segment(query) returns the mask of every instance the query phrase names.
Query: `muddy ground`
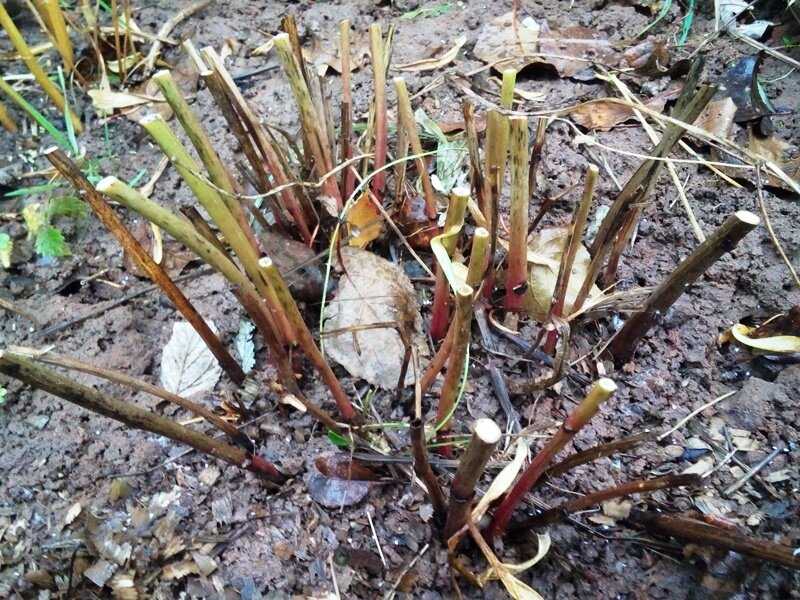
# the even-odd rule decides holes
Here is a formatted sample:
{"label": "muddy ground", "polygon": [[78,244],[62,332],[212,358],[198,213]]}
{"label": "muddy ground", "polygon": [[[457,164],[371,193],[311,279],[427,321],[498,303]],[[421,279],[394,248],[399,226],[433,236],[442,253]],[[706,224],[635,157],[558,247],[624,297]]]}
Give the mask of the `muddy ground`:
{"label": "muddy ground", "polygon": [[[334,447],[309,417],[277,405],[271,393],[260,393],[252,408],[263,415],[250,429],[265,456],[296,477],[278,493],[267,492],[252,476],[194,453],[175,459],[185,448],[3,380],[9,395],[0,412],[0,596],[47,597],[48,576],[80,598],[110,595],[77,573],[97,561],[82,541],[104,527],[131,541],[130,558],[115,575],[131,574],[142,597],[327,597],[335,582],[342,597],[372,598],[394,589],[423,599],[456,596],[445,552],[431,529],[430,509],[421,491],[397,470],[372,487],[365,501],[341,510],[324,508],[309,497],[308,484],[313,457]],[[621,389],[573,443],[576,450],[652,428],[669,427],[692,410],[731,390],[740,392],[709,409],[667,439],[580,468],[538,489],[544,503],[627,481],[687,469],[703,455],[690,438],[707,440],[726,426],[749,433],[750,447],[707,477],[704,489],[655,494],[635,501],[672,511],[699,510],[712,518],[729,520],[755,536],[800,546],[798,519],[798,396],[800,367],[757,361],[716,339],[729,325],[749,317],[757,323],[800,302],[800,293],[763,228],[757,229],[685,294],[641,345],[632,364],[611,374]],[[37,324],[6,311],[1,318],[0,344],[55,345],[59,352],[158,383],[161,350],[179,316],[166,299],[151,292],[46,338],[36,333],[146,284],[126,270],[118,243],[91,217],[66,228],[73,255],[55,262],[38,259],[27,250],[21,223],[13,219],[0,223],[28,256],[0,275],[0,294],[35,314]],[[584,513],[573,523],[550,528],[553,545],[547,557],[522,577],[546,598],[613,598],[798,597],[800,578],[784,569],[692,548],[648,544],[642,534]],[[419,4],[413,1],[376,6],[374,2],[220,2],[180,26],[174,35],[219,48],[227,38],[237,42],[229,67],[234,74],[276,63],[274,56],[251,58],[248,53],[275,33],[286,10],[297,15],[303,35],[332,36],[339,20],[348,17],[361,32],[375,20],[397,23],[393,62],[410,62],[466,33],[469,42],[448,72],[465,73],[482,66],[470,52],[482,23],[511,9],[511,2],[465,2],[443,15],[404,20],[398,18]],[[619,272],[622,289],[659,283],[696,244],[670,179],[663,174],[648,204],[635,244],[625,253]],[[89,106],[84,106],[88,132],[80,139],[89,156],[100,157],[101,171],[128,180],[143,168],[151,175],[161,157],[137,125],[122,117],[111,120],[105,130]],[[633,2],[522,2],[524,13],[553,26],[583,25],[625,44],[653,18]],[[707,232],[736,210],[758,210],[752,185],[736,190],[700,167],[678,167],[699,220]],[[568,127],[558,122],[548,129],[539,196],[555,196],[577,183],[589,160]],[[513,399],[535,443],[556,426],[585,390],[566,379],[559,390]],[[208,274],[181,286],[202,314],[214,321],[226,341],[235,336],[242,312],[220,276]],[[278,68],[248,78],[241,87],[266,120],[294,132],[298,125],[288,84]],[[485,370],[488,356],[475,329],[468,389],[456,416],[459,424],[484,415],[506,422]],[[522,108],[557,107],[608,94],[601,82],[559,78],[545,71],[523,73],[521,87],[546,93],[544,102]],[[787,192],[766,191],[775,231],[794,265],[800,253],[799,206]],[[414,101],[440,122],[455,120],[460,112],[461,92],[446,83]],[[224,159],[232,164],[235,145],[205,88],[194,102]],[[751,48],[723,37],[708,44],[705,79],[713,81]],[[574,336],[573,358],[579,358],[613,332],[614,318],[580,324]],[[608,146],[641,152],[651,148],[640,127],[628,124],[597,135]],[[494,358],[509,377],[541,375],[542,365],[521,359],[519,349],[497,340],[503,356]],[[132,2],[139,27],[154,32],[180,2]],[[191,202],[190,192],[170,168],[156,185],[154,197],[169,207]],[[21,165],[20,152],[37,144],[4,135],[0,152],[15,174],[44,166],[42,159]],[[187,417],[149,398],[79,374],[76,379],[170,416]],[[800,79],[795,73],[768,85],[767,92],[776,104],[796,111]],[[371,92],[369,68],[354,74],[355,114],[365,115]],[[727,496],[722,492],[778,446],[785,447],[751,482]],[[699,13],[686,49],[673,48],[675,58],[687,55],[714,25],[710,14]],[[385,419],[402,419],[405,412],[386,391],[374,396],[374,409]],[[608,167],[623,183],[639,163],[634,158],[608,152]],[[797,114],[774,118],[776,134],[788,142],[800,140]],[[574,189],[560,200],[548,222],[565,223],[580,193]],[[675,36],[682,13],[676,2],[655,34]],[[506,597],[496,581],[481,592],[458,580],[464,597]],[[308,368],[301,384],[310,397],[330,402]],[[604,170],[598,189],[599,203],[608,205],[617,188]],[[412,95],[442,73],[407,74]],[[199,575],[193,553],[212,557],[219,565],[213,572]],[[784,74],[790,67],[768,58],[761,73],[768,79]],[[258,350],[256,379],[267,387],[266,351]],[[368,387],[339,371],[349,393],[363,395]],[[206,402],[217,405],[232,391],[224,379]],[[340,78],[329,75],[334,107],[338,106]],[[507,560],[524,559],[531,550],[504,550]],[[122,479],[131,487],[126,498],[113,500]],[[4,202],[2,213],[18,211],[22,204]],[[537,327],[525,326],[522,335],[533,341]],[[430,288],[420,283],[420,298],[430,298]],[[180,54],[171,49],[164,58],[177,62]],[[319,306],[309,302],[313,322]]]}

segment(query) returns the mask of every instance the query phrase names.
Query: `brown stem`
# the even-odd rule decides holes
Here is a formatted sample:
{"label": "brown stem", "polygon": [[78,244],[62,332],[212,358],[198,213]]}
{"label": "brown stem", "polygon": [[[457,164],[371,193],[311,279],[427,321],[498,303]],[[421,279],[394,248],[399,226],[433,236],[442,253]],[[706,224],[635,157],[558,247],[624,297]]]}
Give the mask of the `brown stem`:
{"label": "brown stem", "polygon": [[447,364],[447,369],[438,404],[436,421],[441,430],[448,429],[452,417],[451,413],[456,400],[467,354],[470,338],[471,323],[473,314],[472,304],[473,300],[473,289],[464,283],[456,292],[456,312],[454,324],[454,333],[452,349]]}
{"label": "brown stem", "polygon": [[0,101],[0,123],[9,133],[13,134],[18,131],[18,127],[5,105]]}
{"label": "brown stem", "polygon": [[559,521],[571,514],[585,510],[609,500],[635,494],[648,493],[659,490],[683,486],[694,487],[700,485],[702,478],[696,474],[687,474],[683,475],[669,475],[658,478],[634,481],[591,493],[565,502],[541,513],[514,524],[509,530],[509,536],[513,541],[528,533],[530,529],[549,525]]}
{"label": "brown stem", "polygon": [[485,180],[480,160],[480,156],[477,130],[474,117],[474,105],[466,99],[462,102],[462,111],[469,155],[470,175],[470,183],[472,192],[487,224],[487,229],[491,230],[493,212],[490,205],[492,199]]}
{"label": "brown stem", "polygon": [[218,237],[195,207],[191,206],[182,206],[180,211],[189,221],[199,234],[212,244],[233,264],[235,264],[234,260]]}
{"label": "brown stem", "polygon": [[597,412],[601,404],[607,400],[617,389],[616,383],[607,378],[601,378],[596,382],[580,405],[573,410],[559,430],[537,454],[511,490],[505,497],[495,512],[492,520],[486,532],[486,538],[489,543],[498,535],[502,535],[511,519],[515,509],[524,496],[534,486],[557,453],[586,425]]}
{"label": "brown stem", "polygon": [[158,434],[188,445],[203,453],[214,456],[234,465],[253,471],[275,483],[281,483],[286,479],[274,465],[239,448],[180,425],[166,418],[146,410],[105,395],[94,389],[81,385],[66,377],[36,364],[26,357],[5,350],[0,352],[0,372],[19,380],[35,388],[43,390],[89,410],[119,421],[130,427]]}
{"label": "brown stem", "polygon": [[530,197],[532,199],[537,189],[537,172],[543,156],[543,150],[545,139],[546,130],[549,123],[548,117],[540,117],[537,122],[537,127],[533,144],[530,152],[528,181]]}
{"label": "brown stem", "polygon": [[[352,106],[350,46],[350,19],[345,19],[339,23],[340,54],[342,81],[341,120],[340,129],[340,161],[346,161],[352,157],[351,139],[352,135]],[[354,188],[354,173],[352,167],[348,167],[341,175],[341,194],[344,199],[349,198]]]}
{"label": "brown stem", "polygon": [[751,537],[731,529],[724,529],[693,519],[656,514],[646,511],[633,510],[627,519],[627,523],[653,533],[670,536],[682,541],[736,552],[757,559],[782,565],[800,571],[800,558],[791,547]]}
{"label": "brown stem", "polygon": [[491,455],[502,436],[502,432],[495,422],[490,419],[482,418],[475,422],[471,439],[466,451],[461,460],[451,487],[449,507],[447,519],[443,534],[443,539],[448,539],[464,525],[469,515],[476,484],[480,478]]}
{"label": "brown stem", "polygon": [[142,269],[164,292],[183,316],[193,327],[217,359],[232,381],[239,385],[244,381],[245,375],[240,366],[225,348],[217,336],[161,266],[157,264],[125,226],[111,207],[84,176],[78,167],[63,152],[56,148],[51,148],[44,153],[54,166],[73,186],[90,205],[101,221],[117,239],[125,251],[134,258]]}
{"label": "brown stem", "polygon": [[379,170],[385,165],[387,149],[387,137],[386,75],[385,52],[381,24],[375,23],[370,26],[370,51],[373,70],[374,92],[374,112],[375,118],[374,127],[374,144],[375,150],[373,168],[377,172],[372,181],[372,191],[378,200],[382,202],[386,176],[385,171]]}
{"label": "brown stem", "polygon": [[430,388],[436,377],[446,365],[448,357],[452,351],[453,344],[453,340],[455,336],[455,325],[453,321],[448,329],[447,334],[440,347],[429,364],[421,379],[420,384],[421,393],[423,394]]}
{"label": "brown stem", "polygon": [[509,252],[507,262],[505,309],[511,311],[521,311],[524,304],[524,290],[528,279],[527,262],[527,245],[529,190],[528,184],[529,168],[527,160],[528,146],[528,117],[510,117],[511,193]]}
{"label": "brown stem", "polygon": [[447,511],[445,498],[438,480],[429,463],[427,453],[423,422],[418,418],[411,421],[410,433],[414,472],[427,488],[437,522],[444,523]]}
{"label": "brown stem", "polygon": [[738,211],[732,215],[685,259],[680,264],[650,295],[641,310],[631,316],[609,345],[609,350],[617,364],[625,363],[632,357],[639,341],[684,292],[724,254],[732,250],[744,236],[759,224],[760,220],[756,215],[747,211]]}
{"label": "brown stem", "polygon": [[545,475],[550,478],[555,478],[571,470],[576,467],[603,457],[628,450],[642,443],[655,439],[658,433],[654,431],[648,431],[643,433],[631,436],[608,443],[596,445],[584,451],[576,453],[557,463],[545,471]]}
{"label": "brown stem", "polygon": [[330,390],[345,421],[352,423],[358,419],[358,415],[342,387],[340,382],[317,346],[284,280],[276,266],[271,259],[265,257],[258,262],[266,279],[275,292],[279,301],[295,330],[299,344],[318,372]]}

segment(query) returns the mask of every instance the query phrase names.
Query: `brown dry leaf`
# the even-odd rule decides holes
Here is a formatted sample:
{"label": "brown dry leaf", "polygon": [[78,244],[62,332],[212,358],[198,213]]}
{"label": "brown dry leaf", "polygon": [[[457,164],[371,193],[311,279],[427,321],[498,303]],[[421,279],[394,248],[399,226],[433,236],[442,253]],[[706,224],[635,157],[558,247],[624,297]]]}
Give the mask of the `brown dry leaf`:
{"label": "brown dry leaf", "polygon": [[[339,35],[330,35],[323,38],[314,35],[310,47],[303,47],[303,57],[314,66],[314,70],[320,75],[324,75],[329,67],[340,75],[342,70],[339,52]],[[369,33],[365,31],[351,32],[350,39],[350,67],[351,73],[363,67],[369,61]],[[271,48],[271,41],[255,50],[253,55],[265,48],[266,50],[259,53],[266,54]]]}
{"label": "brown dry leaf", "polygon": [[467,38],[465,35],[461,35],[455,42],[452,48],[438,56],[419,60],[396,66],[397,71],[418,72],[439,69],[451,63],[456,57],[460,49],[466,44]]}
{"label": "brown dry leaf", "polygon": [[533,18],[527,18],[514,24],[514,12],[509,12],[485,23],[478,35],[478,39],[473,51],[474,56],[488,64],[495,64],[495,69],[513,68],[520,70],[532,62],[532,58],[526,56],[537,52],[540,27]]}
{"label": "brown dry leaf", "polygon": [[[784,171],[788,177],[795,181],[800,183],[800,154],[795,158],[787,160],[786,156],[793,146],[774,135],[766,138],[755,135],[751,129],[749,133],[748,150],[759,155],[767,161],[774,163]],[[770,171],[766,170],[762,172],[763,184],[784,189],[788,191],[793,191],[785,182]]]}
{"label": "brown dry leaf", "polygon": [[666,42],[655,39],[647,39],[624,51],[621,58],[622,63],[645,75],[662,75],[666,72],[670,60],[668,48]]}
{"label": "brown dry leaf", "polygon": [[138,600],[138,592],[135,586],[134,578],[135,572],[132,571],[127,573],[118,573],[112,578],[109,584],[112,590],[112,593],[115,599],[120,600]]}
{"label": "brown dry leaf", "polygon": [[[161,264],[171,277],[179,275],[186,265],[197,258],[195,254],[176,241],[169,240],[160,244],[153,228],[145,221],[139,221],[130,228],[133,236],[153,258],[157,264]],[[144,279],[148,277],[134,258],[126,252],[123,255],[123,263],[127,271],[137,277]]]}
{"label": "brown dry leaf", "polygon": [[[606,131],[626,121],[636,118],[633,109],[625,105],[603,99],[599,99],[578,106],[570,111],[569,115],[577,124],[588,129]],[[662,112],[667,102],[680,96],[683,86],[681,82],[677,82],[644,103],[646,107],[658,112]]]}
{"label": "brown dry leaf", "polygon": [[[146,105],[141,105],[126,113],[126,117],[138,123],[142,117],[151,112],[159,114],[166,120],[172,119],[173,111],[163,99],[163,95],[154,80],[150,78],[138,86],[133,90],[136,95],[155,99],[157,100]],[[185,98],[195,94],[199,77],[199,73],[187,57],[180,61],[171,71],[174,81]]]}
{"label": "brown dry leaf", "polygon": [[[526,297],[528,302],[527,308],[536,319],[543,320],[547,317],[554,292],[562,255],[568,240],[569,228],[565,227],[544,228],[528,242],[528,261],[531,265],[529,275],[529,289]],[[581,244],[578,248],[568,284],[565,298],[564,313],[568,315],[586,276],[591,258],[585,247]],[[602,295],[600,289],[594,284],[589,293],[589,299]]]}
{"label": "brown dry leaf", "polygon": [[348,456],[337,453],[329,453],[318,457],[311,462],[306,483],[310,495],[316,502],[328,508],[339,508],[356,504],[365,498],[378,478],[373,472]]}
{"label": "brown dry leaf", "polygon": [[102,115],[111,114],[116,110],[126,109],[155,102],[163,102],[163,98],[154,96],[115,91],[98,88],[87,92],[92,100],[95,110]]}
{"label": "brown dry leaf", "polygon": [[[327,319],[324,349],[333,360],[340,364],[352,375],[384,389],[394,389],[398,383],[405,349],[397,327],[403,330],[419,356],[427,356],[427,347],[422,332],[422,321],[415,291],[408,278],[400,267],[370,252],[355,248],[342,248],[345,273],[341,277],[337,294],[326,310]],[[404,384],[414,384],[414,369],[409,367]]]}
{"label": "brown dry leaf", "polygon": [[628,517],[633,505],[630,501],[622,499],[613,499],[601,503],[603,514],[613,519],[624,519]]}
{"label": "brown dry leaf", "polygon": [[[222,370],[217,360],[191,325],[185,321],[174,322],[172,336],[163,349],[161,364],[161,383],[164,388],[173,393],[187,397],[205,392],[213,389],[220,377]],[[212,321],[207,322],[212,331],[218,332]]]}
{"label": "brown dry leaf", "polygon": [[349,244],[351,246],[363,249],[372,241],[381,235],[383,228],[383,219],[380,212],[371,199],[369,191],[365,190],[347,213],[347,221],[350,233]]}
{"label": "brown dry leaf", "polygon": [[172,563],[165,566],[162,571],[162,578],[166,580],[179,580],[191,574],[199,574],[199,566],[192,560],[184,560],[178,562]]}
{"label": "brown dry leaf", "polygon": [[590,61],[596,61],[608,66],[614,66],[618,61],[618,54],[607,39],[591,29],[579,26],[575,26],[549,31],[545,22],[541,27],[539,38],[539,50],[542,54],[557,55],[559,59],[552,56],[539,58],[535,61],[548,64],[554,67],[559,76],[564,78],[573,76],[590,66]]}
{"label": "brown dry leaf", "polygon": [[697,118],[694,123],[697,127],[705,130],[714,135],[724,139],[729,139],[734,121],[734,116],[737,109],[735,104],[730,97],[726,98],[709,102]]}

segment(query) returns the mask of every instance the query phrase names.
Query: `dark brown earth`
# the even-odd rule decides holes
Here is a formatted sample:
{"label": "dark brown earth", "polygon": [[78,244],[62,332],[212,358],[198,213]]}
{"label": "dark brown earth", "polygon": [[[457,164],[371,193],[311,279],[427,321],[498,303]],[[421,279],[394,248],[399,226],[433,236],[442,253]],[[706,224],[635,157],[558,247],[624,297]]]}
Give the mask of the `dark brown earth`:
{"label": "dark brown earth", "polygon": [[[125,534],[132,544],[131,560],[117,572],[132,574],[142,597],[324,597],[333,591],[332,564],[342,597],[372,598],[387,593],[404,574],[398,590],[423,599],[456,596],[444,550],[431,530],[430,511],[422,492],[400,473],[372,486],[365,501],[341,510],[324,508],[311,499],[307,488],[315,456],[334,448],[311,418],[278,406],[270,393],[259,394],[252,410],[264,416],[248,432],[261,442],[260,452],[294,477],[278,494],[267,492],[252,476],[193,453],[165,464],[185,448],[3,380],[9,395],[0,412],[0,597],[36,597],[43,571],[53,576],[62,591],[69,584],[79,598],[111,594],[70,571],[96,562],[82,541],[104,527]],[[692,410],[731,390],[739,393],[709,409],[664,441],[582,467],[538,489],[545,503],[632,480],[684,469],[698,460],[686,447],[690,437],[707,438],[718,424],[750,432],[754,449],[736,454],[745,465],[756,465],[777,445],[788,448],[763,469],[758,478],[727,497],[722,492],[742,475],[724,465],[707,478],[703,490],[662,492],[635,502],[671,511],[696,510],[734,522],[753,535],[800,547],[798,526],[800,366],[777,365],[717,343],[718,335],[739,320],[761,321],[800,302],[800,293],[762,227],[693,286],[642,343],[633,362],[618,372],[604,365],[621,389],[573,443],[576,450],[651,428],[670,427]],[[145,284],[125,271],[120,247],[93,217],[65,228],[73,255],[55,262],[26,258],[0,274],[0,294],[35,314],[38,325],[7,311],[0,322],[0,345],[55,345],[60,352],[158,383],[161,350],[179,316],[167,300],[152,292],[43,340],[35,331],[71,318]],[[637,531],[595,523],[581,514],[578,523],[551,527],[551,553],[522,577],[545,598],[709,598],[799,598],[800,578],[785,569],[689,549],[683,553],[649,545]],[[511,9],[511,2],[465,2],[443,16],[399,20],[417,1],[376,6],[374,2],[236,2],[220,2],[178,28],[173,35],[217,48],[230,38],[239,44],[229,64],[234,74],[275,63],[275,57],[248,58],[249,52],[276,32],[286,10],[297,15],[302,35],[332,36],[340,19],[350,18],[358,32],[377,20],[397,23],[393,62],[411,62],[465,32],[470,41],[449,72],[466,73],[482,65],[471,54],[480,24]],[[632,248],[626,251],[619,273],[622,289],[659,283],[696,244],[669,177],[661,175]],[[596,30],[624,46],[653,18],[632,2],[578,1],[572,2],[523,2],[523,12],[554,27],[577,24]],[[161,157],[133,122],[117,117],[105,129],[86,105],[88,132],[81,139],[88,156],[101,157],[101,172],[127,180],[143,168],[151,175]],[[707,232],[736,210],[758,211],[753,186],[735,190],[706,170],[692,165],[678,167],[699,220]],[[589,161],[566,124],[556,122],[547,130],[540,195],[553,197],[578,182]],[[559,390],[513,399],[537,445],[586,391],[567,379]],[[214,321],[227,342],[236,334],[242,312],[220,276],[210,274],[181,286],[201,313]],[[294,132],[299,127],[288,84],[278,68],[250,78],[242,88],[266,120]],[[485,370],[487,356],[475,331],[468,388],[456,418],[462,433],[471,419],[486,416],[506,422]],[[599,81],[582,82],[526,71],[521,86],[546,93],[545,103],[524,109],[553,108],[609,93]],[[772,189],[765,192],[775,230],[792,263],[800,264],[800,209],[796,197]],[[0,168],[11,165],[1,183],[17,187],[13,177],[45,165],[41,159],[22,165],[18,156],[38,142],[5,135],[0,142]],[[707,45],[705,79],[714,80],[752,48],[724,37]],[[233,163],[235,144],[204,88],[194,102],[225,161]],[[440,122],[459,117],[461,92],[444,84],[415,101]],[[613,333],[616,317],[578,325],[572,356],[576,360]],[[606,146],[645,153],[652,147],[639,126],[627,125],[596,135]],[[138,26],[153,32],[182,2],[132,2]],[[154,197],[169,207],[191,202],[190,192],[169,168],[156,186]],[[214,555],[220,567],[211,575],[168,578],[175,563],[192,560],[192,551]],[[167,415],[187,418],[150,398],[77,374],[77,380]],[[775,104],[796,112],[800,78],[794,73],[766,87]],[[366,113],[372,89],[369,68],[353,75],[358,118]],[[386,391],[376,393],[372,405],[385,420],[402,420],[406,414]],[[713,27],[713,16],[700,12],[686,49],[673,48],[674,57],[685,56]],[[776,134],[788,142],[800,140],[797,114],[774,118]],[[606,152],[609,167],[623,183],[639,163],[630,157]],[[507,376],[540,375],[543,366],[510,358],[500,364]],[[683,13],[677,2],[654,32],[673,41]],[[136,519],[155,497],[175,490],[175,497],[148,523]],[[548,222],[565,223],[580,192],[572,191],[561,200]],[[481,592],[458,580],[465,597],[506,597],[496,581]],[[21,222],[3,217],[0,227],[26,252]],[[301,384],[310,397],[330,402],[309,369]],[[111,502],[108,492],[121,475],[132,489],[128,498]],[[412,95],[441,73],[406,74]],[[617,187],[604,172],[597,193],[602,204],[608,204]],[[761,72],[768,79],[784,74],[790,67],[768,57]],[[258,351],[256,376],[267,388],[266,351]],[[232,389],[224,379],[206,403],[217,405]],[[341,373],[347,390],[363,395],[369,388]],[[508,548],[500,554],[509,561],[526,559],[529,553]],[[335,115],[339,96],[339,77],[330,75]],[[69,525],[64,518],[77,501],[83,510]],[[19,212],[22,203],[2,201],[2,213]],[[181,549],[166,559],[165,547],[181,541]],[[309,322],[317,322],[318,304],[309,303]],[[83,286],[74,283],[108,269],[101,277]],[[514,358],[520,351],[500,343],[501,351]],[[525,326],[523,336],[534,340],[536,326]],[[785,469],[789,478],[762,483]],[[166,60],[179,61],[178,50],[169,50]],[[385,558],[385,569],[377,555],[377,540]]]}

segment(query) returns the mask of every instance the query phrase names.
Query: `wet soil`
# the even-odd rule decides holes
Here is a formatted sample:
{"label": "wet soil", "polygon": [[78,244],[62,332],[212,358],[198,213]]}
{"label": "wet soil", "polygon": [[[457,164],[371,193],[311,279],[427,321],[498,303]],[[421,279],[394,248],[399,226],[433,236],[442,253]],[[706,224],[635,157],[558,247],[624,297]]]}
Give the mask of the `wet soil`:
{"label": "wet soil", "polygon": [[[322,430],[308,417],[279,405],[269,390],[265,350],[258,348],[256,377],[261,389],[251,407],[260,420],[247,428],[265,456],[295,477],[278,493],[267,492],[253,477],[153,435],[129,429],[50,396],[3,380],[9,395],[0,412],[0,597],[34,597],[43,592],[42,572],[81,598],[110,594],[74,572],[95,564],[96,551],[84,542],[111,522],[131,540],[131,557],[115,574],[131,573],[142,597],[327,597],[337,587],[342,597],[373,598],[391,591],[429,599],[456,596],[445,551],[433,532],[430,508],[423,494],[400,469],[384,470],[363,501],[342,509],[324,508],[308,495],[314,457],[334,449]],[[716,264],[663,318],[623,369],[583,359],[576,367],[595,377],[601,368],[618,382],[620,391],[573,443],[574,451],[650,428],[668,427],[722,393],[741,391],[706,411],[665,440],[579,468],[541,487],[536,494],[546,504],[634,479],[687,469],[702,456],[692,439],[711,440],[724,427],[747,431],[753,444],[706,478],[703,490],[661,492],[634,502],[667,510],[696,511],[728,521],[759,537],[800,547],[797,503],[800,366],[777,365],[718,342],[719,334],[743,318],[759,322],[800,302],[800,293],[762,227]],[[19,220],[3,218],[0,229],[16,238],[21,254],[10,271],[0,270],[0,294],[36,315],[37,324],[7,311],[0,320],[0,345],[56,346],[59,352],[158,383],[161,352],[179,315],[163,297],[150,292],[46,338],[37,333],[147,284],[125,270],[121,248],[93,218],[65,226],[73,255],[55,262],[34,257]],[[647,545],[640,534],[591,514],[549,529],[554,545],[546,558],[522,577],[546,598],[613,598],[798,597],[800,579],[785,569],[691,549]],[[397,23],[393,63],[410,62],[466,33],[468,44],[448,73],[466,73],[483,66],[470,52],[482,23],[511,9],[511,2],[465,2],[443,15],[404,20],[399,16],[419,6],[414,0],[377,6],[374,2],[236,2],[219,2],[177,28],[173,36],[220,48],[227,40],[235,49],[228,65],[234,74],[277,63],[274,56],[251,58],[248,53],[275,33],[286,10],[297,15],[303,37],[334,35],[339,19],[350,18],[360,32],[376,20]],[[658,283],[697,245],[670,180],[663,174],[650,199],[634,245],[626,251],[619,272],[621,290]],[[143,169],[152,175],[161,157],[135,123],[117,117],[104,126],[85,105],[88,128],[81,141],[103,172],[127,180]],[[552,26],[583,25],[625,45],[653,18],[633,2],[579,1],[523,3],[525,13]],[[736,190],[701,167],[678,167],[701,225],[708,232],[736,210],[758,210],[752,185]],[[573,144],[574,132],[561,122],[548,128],[538,196],[531,208],[579,183],[588,160],[584,148]],[[586,391],[569,379],[554,390],[513,399],[535,447]],[[295,133],[299,126],[288,84],[278,68],[242,80],[244,93],[267,121]],[[181,285],[198,310],[214,322],[227,343],[235,336],[242,313],[219,275],[206,275]],[[455,419],[460,425],[483,415],[506,423],[485,368],[489,357],[475,330],[468,387]],[[545,103],[524,105],[525,110],[563,106],[609,93],[600,82],[565,79],[539,71],[523,73],[521,87],[545,93]],[[800,255],[800,204],[784,192],[766,191],[775,231],[794,265]],[[237,146],[204,88],[193,101],[225,162],[234,164]],[[460,115],[460,90],[446,83],[414,100],[438,121],[455,121]],[[705,79],[714,80],[752,48],[723,37],[708,44]],[[0,141],[6,185],[24,185],[14,178],[45,163],[39,159],[23,165],[18,156],[37,143],[6,135]],[[578,360],[613,333],[620,320],[615,316],[577,325],[572,358]],[[609,171],[623,183],[638,165],[637,159],[609,151],[598,191],[599,204],[608,205],[617,189]],[[596,135],[604,145],[645,153],[652,147],[640,127],[625,125]],[[188,416],[147,397],[77,373],[77,381],[184,421]],[[540,376],[544,366],[521,358],[519,350],[496,339],[503,356],[494,357],[508,377]],[[191,202],[190,191],[169,168],[155,187],[154,197],[170,208]],[[179,2],[133,2],[138,26],[155,32]],[[768,85],[767,92],[777,105],[796,109],[800,81],[796,73]],[[213,556],[219,567],[212,573],[175,576],[174,564],[192,560],[192,552]],[[354,73],[355,113],[363,121],[372,94],[369,68]],[[371,405],[384,420],[401,420],[406,414],[389,392],[377,392]],[[786,447],[747,485],[727,496],[723,491],[777,447]],[[800,139],[797,115],[774,118],[776,133],[788,143]],[[580,194],[574,189],[560,200],[547,223],[565,224]],[[130,524],[144,508],[174,491],[167,506],[144,524]],[[310,397],[333,406],[308,368],[300,384]],[[480,591],[459,580],[464,597],[506,597],[496,581]],[[434,81],[440,72],[406,74],[412,95]],[[682,14],[676,2],[656,33],[675,35]],[[712,15],[699,13],[689,43],[714,29]],[[224,379],[205,402],[216,406],[233,392]],[[762,71],[767,79],[786,73],[788,66],[767,58]],[[362,397],[368,388],[339,370],[347,390]],[[530,551],[507,548],[501,554],[509,561],[525,559]],[[328,74],[335,115],[341,80]],[[127,497],[113,500],[119,480],[131,486]],[[19,211],[25,201],[3,202],[3,213]],[[532,342],[539,329],[527,324],[521,333]],[[310,322],[316,322],[318,303],[308,302]],[[420,283],[420,299],[430,299],[430,288]],[[176,49],[164,55],[173,64],[181,59]]]}

